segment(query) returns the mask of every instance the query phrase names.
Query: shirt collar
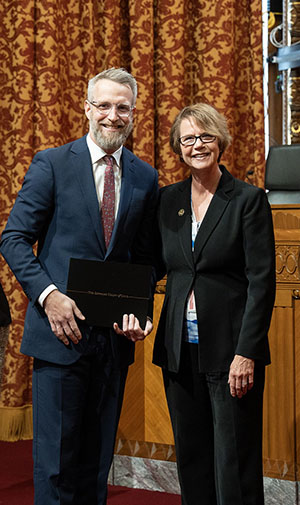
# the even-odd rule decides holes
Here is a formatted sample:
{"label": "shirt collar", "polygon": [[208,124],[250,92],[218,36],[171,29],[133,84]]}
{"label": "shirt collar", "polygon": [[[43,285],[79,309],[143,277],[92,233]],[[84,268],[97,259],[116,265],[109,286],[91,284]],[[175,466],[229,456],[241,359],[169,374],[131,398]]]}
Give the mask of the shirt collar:
{"label": "shirt collar", "polygon": [[[107,153],[93,141],[89,133],[86,138],[88,148],[90,153],[92,164],[96,163],[97,162],[107,155]],[[110,155],[114,157],[114,158],[118,167],[120,167],[120,163],[122,152],[123,145],[117,150]]]}

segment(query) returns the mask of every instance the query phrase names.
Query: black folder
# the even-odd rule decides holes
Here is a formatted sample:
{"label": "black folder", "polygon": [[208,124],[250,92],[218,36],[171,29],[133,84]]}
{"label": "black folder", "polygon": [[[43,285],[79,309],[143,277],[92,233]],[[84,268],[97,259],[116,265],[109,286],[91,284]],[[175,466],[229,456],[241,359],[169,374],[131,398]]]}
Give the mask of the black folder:
{"label": "black folder", "polygon": [[67,292],[67,295],[73,299],[86,318],[86,322],[91,326],[111,327],[116,321],[121,329],[122,325],[123,314],[129,314],[133,313],[139,320],[140,326],[144,329],[146,323],[150,293],[150,288],[152,267],[148,265],[141,265],[125,263],[70,258]]}

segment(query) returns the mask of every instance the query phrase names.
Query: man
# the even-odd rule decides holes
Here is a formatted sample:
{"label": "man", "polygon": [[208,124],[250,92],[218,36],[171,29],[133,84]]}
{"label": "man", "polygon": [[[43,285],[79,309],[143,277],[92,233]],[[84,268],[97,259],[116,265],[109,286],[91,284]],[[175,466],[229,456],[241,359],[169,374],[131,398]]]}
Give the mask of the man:
{"label": "man", "polygon": [[[112,330],[87,326],[84,316],[71,298],[65,295],[70,257],[98,260],[151,264],[152,227],[157,198],[157,172],[149,165],[139,159],[122,145],[132,130],[137,88],[135,79],[123,69],[111,68],[99,74],[89,81],[85,112],[89,122],[89,132],[87,136],[63,146],[38,153],[33,159],[2,236],[1,251],[21,284],[30,301],[26,315],[21,352],[34,357],[33,385],[34,463],[35,505],[102,505],[106,503],[107,479],[112,459],[115,439],[128,367],[134,361],[134,341],[144,339],[153,328],[149,318],[144,331],[134,315],[124,315],[122,330],[115,324]],[[102,224],[105,172],[109,163],[113,168],[114,202],[115,221],[110,241]],[[32,245],[38,240],[37,258],[32,251]],[[109,154],[113,159],[102,159]]]}

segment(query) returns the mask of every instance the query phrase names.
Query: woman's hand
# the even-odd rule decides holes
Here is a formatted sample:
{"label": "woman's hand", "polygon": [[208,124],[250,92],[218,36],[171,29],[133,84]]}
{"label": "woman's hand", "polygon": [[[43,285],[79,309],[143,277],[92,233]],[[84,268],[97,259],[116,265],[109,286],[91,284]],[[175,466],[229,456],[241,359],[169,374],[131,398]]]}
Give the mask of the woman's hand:
{"label": "woman's hand", "polygon": [[122,329],[120,329],[117,323],[114,323],[113,327],[116,333],[120,335],[124,335],[130,340],[134,342],[141,340],[145,340],[143,339],[152,332],[153,326],[151,321],[148,317],[144,331],[140,326],[139,320],[133,314],[127,315],[129,314],[124,314],[123,316]]}
{"label": "woman's hand", "polygon": [[234,397],[242,398],[248,391],[252,389],[254,381],[254,360],[239,355],[235,355],[230,367],[228,383],[230,387],[230,394]]}

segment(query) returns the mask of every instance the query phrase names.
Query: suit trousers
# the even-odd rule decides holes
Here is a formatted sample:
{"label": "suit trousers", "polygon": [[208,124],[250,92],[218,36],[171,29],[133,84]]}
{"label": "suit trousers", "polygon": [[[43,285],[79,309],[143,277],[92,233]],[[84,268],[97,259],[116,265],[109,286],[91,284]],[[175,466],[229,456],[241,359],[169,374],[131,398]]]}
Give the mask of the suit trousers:
{"label": "suit trousers", "polygon": [[228,372],[199,373],[198,368],[198,345],[183,342],[180,368],[178,374],[163,369],[165,390],[174,434],[178,473],[182,496],[182,505],[264,505],[262,466],[262,408],[265,372],[264,367],[255,367],[253,388],[240,399],[230,396],[228,381]]}
{"label": "suit trousers", "polygon": [[113,456],[116,433],[120,415],[128,367],[120,370],[114,369],[109,335],[101,334],[93,329],[86,353],[80,357],[78,361],[70,365],[58,365],[34,358],[33,383],[33,414],[34,436],[33,445],[35,505],[105,505],[107,498],[107,480]]}

